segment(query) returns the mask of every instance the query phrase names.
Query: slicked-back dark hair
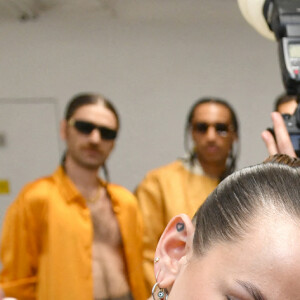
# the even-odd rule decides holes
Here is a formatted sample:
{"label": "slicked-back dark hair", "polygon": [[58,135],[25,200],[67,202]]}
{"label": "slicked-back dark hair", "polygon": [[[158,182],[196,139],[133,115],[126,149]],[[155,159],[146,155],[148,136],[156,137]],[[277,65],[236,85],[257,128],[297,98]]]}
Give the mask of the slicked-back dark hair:
{"label": "slicked-back dark hair", "polygon": [[[200,105],[208,103],[217,104],[221,105],[227,108],[230,112],[231,120],[233,127],[234,131],[238,138],[239,134],[239,124],[237,116],[232,106],[225,100],[221,98],[217,97],[204,97],[199,99],[193,104],[188,113],[185,126],[184,139],[184,144],[185,150],[190,156],[190,160],[192,163],[196,156],[196,153],[195,153],[189,149],[188,140],[189,142],[189,131],[191,127],[195,111]],[[229,154],[229,158],[230,162],[226,167],[225,173],[221,177],[220,179],[223,179],[234,171],[236,167],[236,162],[239,150],[239,146],[238,144],[236,153],[233,153],[233,151]]]}
{"label": "slicked-back dark hair", "polygon": [[193,245],[194,253],[199,254],[203,254],[212,246],[218,242],[228,242],[237,240],[243,236],[247,231],[251,225],[256,215],[264,215],[264,208],[266,211],[272,208],[278,209],[278,211],[285,212],[293,217],[300,218],[300,175],[299,160],[296,159],[286,160],[279,157],[265,163],[249,167],[236,172],[224,179],[210,195],[194,216],[194,221],[196,225]]}
{"label": "slicked-back dark hair", "polygon": [[101,104],[106,108],[112,112],[116,118],[117,122],[117,129],[121,128],[120,127],[120,120],[119,115],[116,109],[112,103],[109,99],[99,94],[87,93],[82,93],[74,96],[70,101],[66,108],[65,113],[65,118],[67,121],[71,119],[74,114],[80,107],[91,104]]}

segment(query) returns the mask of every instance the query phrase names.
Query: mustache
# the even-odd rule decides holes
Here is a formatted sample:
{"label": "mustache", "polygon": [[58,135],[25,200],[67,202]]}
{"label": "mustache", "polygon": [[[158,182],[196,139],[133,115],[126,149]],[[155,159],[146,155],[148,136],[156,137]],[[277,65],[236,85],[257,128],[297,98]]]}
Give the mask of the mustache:
{"label": "mustache", "polygon": [[213,146],[218,147],[218,144],[216,142],[212,141],[213,142],[208,142],[207,141],[206,146]]}
{"label": "mustache", "polygon": [[94,150],[99,151],[99,145],[94,143],[90,143],[83,147],[84,150],[91,150],[96,151]]}

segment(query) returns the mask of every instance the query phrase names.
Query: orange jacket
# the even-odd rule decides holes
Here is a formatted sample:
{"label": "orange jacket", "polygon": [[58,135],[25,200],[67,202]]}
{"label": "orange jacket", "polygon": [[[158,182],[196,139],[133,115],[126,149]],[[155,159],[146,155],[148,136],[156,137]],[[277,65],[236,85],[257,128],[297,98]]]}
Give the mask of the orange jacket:
{"label": "orange jacket", "polygon": [[[15,297],[19,300],[93,300],[93,292],[92,267],[91,261],[92,253],[93,229],[90,212],[86,205],[84,199],[60,166],[52,176],[43,178],[27,185],[12,204],[7,212],[3,227],[0,253],[3,267],[0,276],[0,285],[7,296]],[[135,300],[146,300],[146,292],[142,276],[142,225],[140,215],[135,197],[123,187],[112,184],[107,184],[107,189],[111,198],[113,209],[118,220],[122,238],[125,259],[130,287]]]}

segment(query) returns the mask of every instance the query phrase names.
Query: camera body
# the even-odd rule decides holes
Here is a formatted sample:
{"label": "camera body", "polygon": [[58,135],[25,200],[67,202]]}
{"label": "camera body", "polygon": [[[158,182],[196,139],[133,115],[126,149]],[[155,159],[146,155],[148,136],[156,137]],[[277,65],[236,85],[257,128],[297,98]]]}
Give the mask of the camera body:
{"label": "camera body", "polygon": [[300,117],[299,112],[300,114],[299,106],[298,104],[298,107],[296,111],[293,115],[285,114],[282,115],[285,122],[285,124],[289,133],[293,146],[297,156],[300,157],[300,132],[299,127],[300,129],[300,123],[299,125],[298,121]]}
{"label": "camera body", "polygon": [[297,97],[298,107],[293,115],[283,115],[284,120],[297,156],[300,156],[300,106],[299,102],[300,96],[300,0],[265,0],[263,8],[263,14],[269,27],[274,34],[278,43],[278,51],[283,83],[288,95],[294,95]]}
{"label": "camera body", "polygon": [[[282,116],[284,120],[286,126],[291,140],[296,154],[299,158],[300,156],[300,125],[298,122],[300,118],[300,106],[298,105],[297,109],[293,115],[287,114],[282,114]],[[266,130],[269,130],[272,134],[276,141],[276,136],[273,128],[269,128]]]}
{"label": "camera body", "polygon": [[288,130],[290,136],[294,149],[297,156],[300,157],[300,135],[299,126],[296,122],[296,118],[295,114],[293,115],[285,115],[285,114],[283,115],[285,122],[286,126]]}

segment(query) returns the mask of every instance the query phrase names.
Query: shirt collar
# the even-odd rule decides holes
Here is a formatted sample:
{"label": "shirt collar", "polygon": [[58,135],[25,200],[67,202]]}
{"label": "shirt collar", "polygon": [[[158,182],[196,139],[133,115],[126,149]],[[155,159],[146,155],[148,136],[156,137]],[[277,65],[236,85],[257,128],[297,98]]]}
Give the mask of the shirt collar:
{"label": "shirt collar", "polygon": [[67,175],[62,166],[59,166],[54,173],[54,179],[56,183],[57,186],[59,186],[59,190],[63,193],[63,198],[68,202],[80,199],[84,199],[83,198],[79,191],[71,180]]}
{"label": "shirt collar", "polygon": [[189,172],[196,175],[203,176],[207,176],[212,178],[216,178],[211,176],[210,176],[205,173],[198,159],[194,158],[192,160],[190,156],[185,156],[179,159],[182,163],[185,169]]}
{"label": "shirt collar", "polygon": [[[54,173],[54,179],[56,183],[59,187],[59,189],[63,194],[64,199],[68,202],[74,201],[81,202],[85,204],[86,202],[84,198],[81,194],[80,192],[72,181],[67,174],[62,166],[59,166]],[[104,181],[99,178],[98,179],[99,181],[102,186],[106,188],[108,183]]]}
{"label": "shirt collar", "polygon": [[192,159],[188,156],[184,156],[186,157],[179,158],[179,159],[182,163],[185,169],[189,171],[191,173],[198,175],[205,175],[205,174],[201,165],[198,160],[199,159]]}

